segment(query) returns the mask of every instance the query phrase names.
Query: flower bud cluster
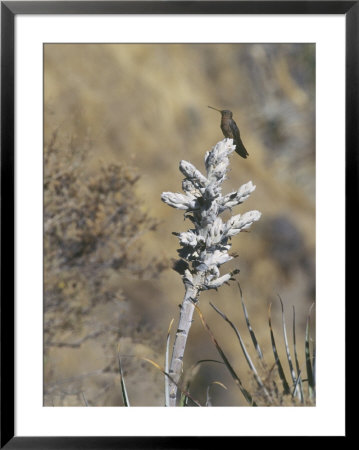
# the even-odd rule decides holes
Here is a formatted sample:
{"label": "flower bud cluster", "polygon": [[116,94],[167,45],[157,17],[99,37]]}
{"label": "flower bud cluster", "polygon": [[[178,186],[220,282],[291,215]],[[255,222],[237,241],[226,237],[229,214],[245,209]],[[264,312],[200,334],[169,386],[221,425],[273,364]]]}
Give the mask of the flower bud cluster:
{"label": "flower bud cluster", "polygon": [[[232,139],[224,139],[216,144],[205,156],[206,177],[194,165],[186,161],[181,161],[179,168],[185,178],[182,183],[184,194],[168,192],[163,192],[160,199],[168,205],[185,211],[185,217],[192,221],[194,228],[182,233],[173,233],[178,237],[181,248],[177,251],[181,259],[176,266],[184,268],[181,272],[185,283],[196,283],[198,290],[215,289],[228,282],[240,271],[236,270],[221,276],[219,266],[234,258],[229,254],[231,237],[249,228],[254,222],[259,220],[261,213],[256,210],[233,216],[224,223],[220,215],[224,210],[229,210],[245,201],[256,188],[251,181],[241,186],[238,190],[222,196],[222,183],[226,180],[229,167],[229,156],[236,150]],[[197,285],[200,279],[200,286]]]}

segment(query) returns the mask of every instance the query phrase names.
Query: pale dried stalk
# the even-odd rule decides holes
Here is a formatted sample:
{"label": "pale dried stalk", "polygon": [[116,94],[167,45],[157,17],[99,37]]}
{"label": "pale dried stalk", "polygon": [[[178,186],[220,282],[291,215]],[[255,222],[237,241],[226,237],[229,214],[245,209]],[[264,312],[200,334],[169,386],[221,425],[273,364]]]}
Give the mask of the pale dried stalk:
{"label": "pale dried stalk", "polygon": [[185,295],[181,306],[179,322],[175,338],[169,372],[171,376],[169,383],[169,406],[176,406],[177,392],[177,385],[179,382],[183,366],[183,358],[187,340],[192,321],[193,314],[199,291],[194,285],[189,284],[185,284]]}

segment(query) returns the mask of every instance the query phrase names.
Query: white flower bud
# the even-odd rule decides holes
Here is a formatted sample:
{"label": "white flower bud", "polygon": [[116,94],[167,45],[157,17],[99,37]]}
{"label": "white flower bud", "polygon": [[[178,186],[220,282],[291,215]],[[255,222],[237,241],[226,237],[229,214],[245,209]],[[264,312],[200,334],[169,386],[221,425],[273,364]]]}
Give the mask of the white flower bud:
{"label": "white flower bud", "polygon": [[229,159],[228,158],[224,158],[211,170],[208,173],[208,177],[210,180],[215,179],[221,182],[223,182],[226,176],[227,171],[229,163]]}
{"label": "white flower bud", "polygon": [[215,183],[211,182],[206,188],[204,192],[204,197],[207,199],[214,199],[220,196],[221,192],[221,188]]}
{"label": "white flower bud", "polygon": [[235,235],[244,230],[248,229],[252,224],[254,222],[259,220],[261,216],[261,212],[255,210],[246,213],[242,215],[238,214],[239,215],[234,216],[228,220],[225,226],[225,234],[230,237]]}
{"label": "white flower bud", "polygon": [[197,208],[197,204],[196,200],[194,196],[189,194],[185,195],[180,193],[164,192],[163,192],[161,196],[161,200],[170,206],[176,208],[186,210],[190,209],[192,210]]}
{"label": "white flower bud", "polygon": [[233,257],[229,255],[226,251],[215,250],[212,254],[207,252],[205,259],[205,262],[208,266],[215,265],[219,266],[233,259]]}
{"label": "white flower bud", "polygon": [[182,160],[179,167],[181,172],[192,182],[199,185],[200,186],[205,187],[208,181],[206,177],[198,170],[196,168],[194,165],[184,160]]}
{"label": "white flower bud", "polygon": [[233,146],[233,141],[230,139],[224,139],[216,144],[211,151],[206,153],[205,159],[205,163],[207,171],[208,178],[216,177],[218,179],[222,179],[223,182],[229,163],[228,155],[232,153],[235,149],[235,146]]}
{"label": "white flower bud", "polygon": [[180,243],[184,245],[189,245],[193,247],[197,246],[199,242],[204,242],[204,238],[191,230],[187,232],[183,232],[179,234]]}
{"label": "white flower bud", "polygon": [[206,241],[207,246],[212,246],[218,243],[222,240],[225,226],[222,221],[221,217],[218,216],[213,223],[208,228],[208,233]]}
{"label": "white flower bud", "polygon": [[225,283],[229,281],[231,278],[232,277],[230,273],[226,274],[221,277],[215,279],[206,283],[206,287],[209,289],[215,289],[221,286]]}
{"label": "white flower bud", "polygon": [[216,265],[212,265],[208,268],[207,275],[207,276],[206,280],[212,280],[218,278],[220,274],[218,267]]}
{"label": "white flower bud", "polygon": [[226,209],[230,209],[237,205],[242,203],[249,197],[251,193],[255,190],[256,186],[253,185],[251,181],[249,181],[249,182],[241,186],[237,192],[232,192],[223,197],[222,196],[221,207],[221,212],[225,210]]}
{"label": "white flower bud", "polygon": [[182,182],[182,187],[183,191],[195,197],[201,195],[201,191],[195,187],[191,181],[186,178]]}
{"label": "white flower bud", "polygon": [[237,192],[237,196],[239,201],[239,203],[243,203],[250,195],[256,188],[255,184],[254,186],[251,180],[249,182],[243,185],[239,188]]}

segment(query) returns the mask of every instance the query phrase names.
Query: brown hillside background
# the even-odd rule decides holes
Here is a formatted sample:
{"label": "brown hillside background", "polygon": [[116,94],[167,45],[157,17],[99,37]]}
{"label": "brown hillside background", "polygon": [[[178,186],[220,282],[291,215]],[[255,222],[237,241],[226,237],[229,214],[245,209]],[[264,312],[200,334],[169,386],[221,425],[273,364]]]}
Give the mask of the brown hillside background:
{"label": "brown hillside background", "polygon": [[[267,317],[268,306],[271,301],[277,343],[281,345],[282,334],[278,294],[283,299],[290,339],[292,335],[292,304],[296,309],[297,335],[299,358],[303,363],[305,322],[310,305],[315,301],[315,45],[308,44],[49,44],[44,46],[45,205],[45,321],[48,325],[44,338],[44,405],[52,406],[123,406],[117,362],[118,345],[131,404],[135,406],[164,406],[163,375],[151,365],[137,357],[148,357],[163,366],[167,330],[171,319],[175,317],[174,332],[184,291],[180,276],[171,269],[171,259],[177,257],[178,239],[171,233],[185,231],[191,227],[181,211],[169,207],[160,201],[162,191],[181,192],[182,175],[178,169],[180,159],[186,159],[204,172],[204,153],[223,138],[220,128],[220,114],[206,106],[232,110],[249,155],[246,161],[233,153],[229,178],[222,186],[226,193],[251,180],[257,188],[246,202],[235,209],[234,214],[256,209],[262,212],[262,219],[253,225],[250,231],[234,237],[232,250],[240,256],[221,268],[222,273],[239,267],[238,279],[253,326],[269,365],[273,363]],[[209,305],[210,300],[237,324],[246,343],[250,342],[243,315],[237,282],[201,294],[200,307],[210,327],[246,386],[252,384],[238,341],[229,326]],[[224,365],[203,362],[193,382],[193,396],[205,404],[207,386],[214,381],[224,382],[228,390],[213,385],[212,405],[227,406],[246,405]],[[185,355],[184,369],[203,359],[221,359],[196,314]],[[67,234],[71,253],[79,231],[79,211],[96,237],[101,236],[102,243],[89,239],[96,250],[96,272],[91,272],[94,255],[86,246],[78,249],[74,263],[59,262],[59,254],[64,255],[62,235]],[[112,201],[127,208],[103,233],[103,225],[111,216]],[[109,268],[105,263],[111,258],[112,246],[123,255]],[[111,186],[114,178],[127,180],[124,186]],[[56,240],[46,234],[48,229],[55,230]],[[64,177],[69,169],[73,177]]]}

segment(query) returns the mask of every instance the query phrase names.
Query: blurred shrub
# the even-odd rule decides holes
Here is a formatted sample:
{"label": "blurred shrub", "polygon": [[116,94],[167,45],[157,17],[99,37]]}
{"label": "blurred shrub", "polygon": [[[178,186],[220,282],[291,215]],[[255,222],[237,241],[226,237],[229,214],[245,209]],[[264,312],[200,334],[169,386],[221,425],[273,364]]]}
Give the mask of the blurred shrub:
{"label": "blurred shrub", "polygon": [[72,138],[67,138],[58,131],[54,131],[44,149],[44,340],[45,362],[50,349],[54,347],[78,348],[86,341],[96,339],[96,346],[100,343],[108,362],[102,370],[118,372],[116,347],[121,336],[132,336],[136,327],[126,321],[126,302],[117,276],[122,272],[139,278],[156,276],[164,268],[164,264],[154,258],[145,261],[141,247],[141,238],[143,234],[156,229],[157,222],[143,211],[143,206],[134,191],[138,177],[134,170],[122,164],[104,164],[91,174],[88,163],[91,147],[89,141],[79,144]]}

